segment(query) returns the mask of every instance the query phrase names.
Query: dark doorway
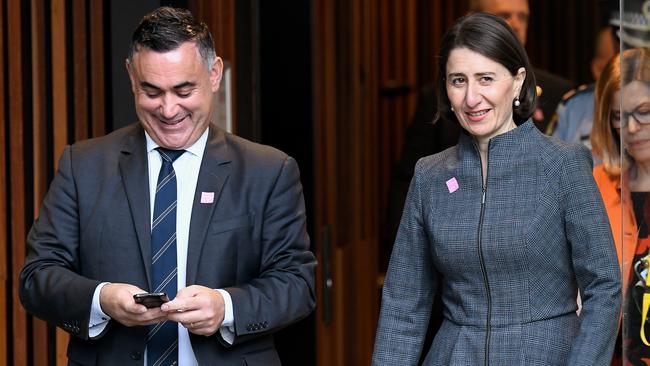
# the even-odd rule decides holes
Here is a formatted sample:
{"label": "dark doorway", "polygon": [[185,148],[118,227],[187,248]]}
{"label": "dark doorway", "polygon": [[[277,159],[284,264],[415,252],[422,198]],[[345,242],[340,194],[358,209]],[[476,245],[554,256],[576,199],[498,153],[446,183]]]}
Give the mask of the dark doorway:
{"label": "dark doorway", "polygon": [[[259,11],[259,37],[260,105],[261,142],[282,150],[297,160],[300,170],[306,204],[309,233],[313,243],[314,233],[313,228],[314,206],[313,161],[314,157],[312,103],[312,75],[311,0],[295,0],[293,1],[258,1]],[[314,314],[276,334],[275,339],[283,365],[315,365],[316,346],[315,325]]]}

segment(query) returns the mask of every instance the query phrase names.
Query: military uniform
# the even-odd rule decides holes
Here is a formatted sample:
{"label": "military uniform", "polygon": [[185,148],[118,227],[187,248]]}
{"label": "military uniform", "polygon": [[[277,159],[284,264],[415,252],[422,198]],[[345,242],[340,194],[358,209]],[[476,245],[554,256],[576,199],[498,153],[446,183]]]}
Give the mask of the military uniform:
{"label": "military uniform", "polygon": [[556,111],[557,117],[557,123],[554,131],[552,135],[568,142],[578,142],[583,144],[591,149],[590,137],[593,123],[594,103],[594,84],[582,85],[578,88],[571,91],[564,96]]}

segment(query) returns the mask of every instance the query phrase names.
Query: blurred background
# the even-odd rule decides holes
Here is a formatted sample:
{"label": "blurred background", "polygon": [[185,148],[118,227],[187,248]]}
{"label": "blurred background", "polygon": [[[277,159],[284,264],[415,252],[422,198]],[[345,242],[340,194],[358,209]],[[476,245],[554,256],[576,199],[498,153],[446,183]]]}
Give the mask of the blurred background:
{"label": "blurred background", "polygon": [[[66,365],[67,334],[25,313],[17,296],[17,279],[25,257],[25,237],[37,213],[64,146],[78,140],[102,135],[137,120],[124,63],[132,31],[142,16],[162,4],[189,8],[211,28],[218,54],[228,63],[230,75],[217,100],[226,111],[220,115],[237,135],[282,149],[298,160],[306,200],[312,248],[318,257],[318,306],[315,314],[277,334],[276,341],[285,365],[370,365],[384,273],[392,244],[391,216],[400,216],[390,204],[391,182],[422,88],[435,81],[437,51],[443,32],[470,8],[469,1],[417,0],[202,0],[170,1],[140,0],[0,0],[0,142],[4,145],[0,160],[0,365]],[[589,66],[596,49],[596,35],[618,7],[618,1],[574,0],[531,0],[526,47],[533,64],[566,80],[573,87],[594,82]]]}

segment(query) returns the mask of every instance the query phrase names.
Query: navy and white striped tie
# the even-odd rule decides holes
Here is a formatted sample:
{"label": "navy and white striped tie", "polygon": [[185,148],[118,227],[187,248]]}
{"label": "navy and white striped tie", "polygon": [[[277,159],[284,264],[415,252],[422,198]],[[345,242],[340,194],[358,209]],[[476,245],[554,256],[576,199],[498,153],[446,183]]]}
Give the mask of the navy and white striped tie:
{"label": "navy and white striped tie", "polygon": [[[152,256],[152,280],[153,292],[166,292],[170,299],[174,297],[177,291],[177,264],[176,231],[177,191],[176,176],[172,163],[186,151],[184,150],[171,150],[159,147],[157,149],[162,158],[162,166],[158,178],[155,199],[151,234]],[[178,365],[178,331],[176,322],[166,321],[150,327],[147,345],[147,358],[149,366]]]}

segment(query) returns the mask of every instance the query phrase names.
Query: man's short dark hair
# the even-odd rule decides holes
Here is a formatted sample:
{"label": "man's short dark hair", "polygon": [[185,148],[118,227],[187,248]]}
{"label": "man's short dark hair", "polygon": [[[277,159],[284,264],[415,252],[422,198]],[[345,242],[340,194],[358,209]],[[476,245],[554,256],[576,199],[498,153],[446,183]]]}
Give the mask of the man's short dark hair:
{"label": "man's short dark hair", "polygon": [[216,57],[213,40],[208,28],[205,23],[197,21],[189,10],[179,8],[167,7],[161,7],[144,16],[140,23],[133,33],[130,47],[128,57],[129,62],[132,62],[133,55],[144,48],[157,52],[168,52],[176,49],[186,42],[194,42],[206,66],[211,67]]}

